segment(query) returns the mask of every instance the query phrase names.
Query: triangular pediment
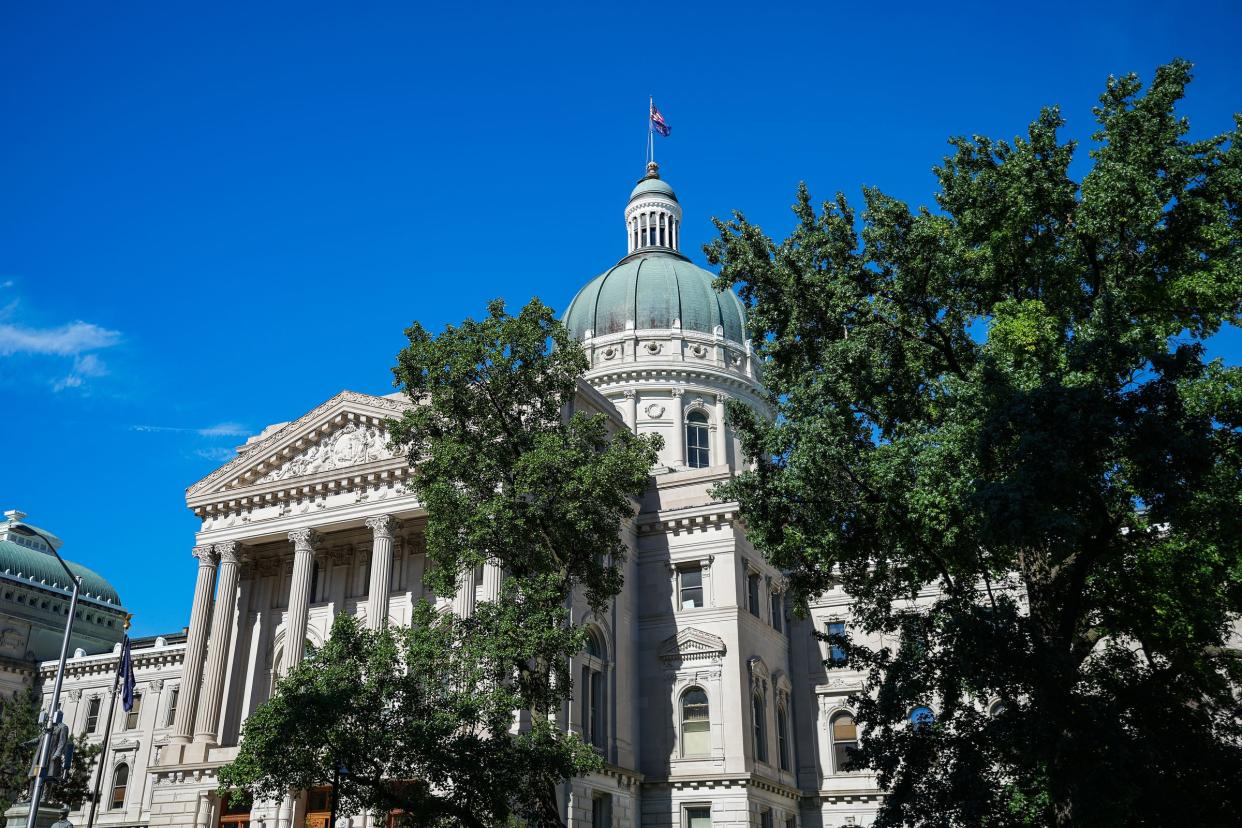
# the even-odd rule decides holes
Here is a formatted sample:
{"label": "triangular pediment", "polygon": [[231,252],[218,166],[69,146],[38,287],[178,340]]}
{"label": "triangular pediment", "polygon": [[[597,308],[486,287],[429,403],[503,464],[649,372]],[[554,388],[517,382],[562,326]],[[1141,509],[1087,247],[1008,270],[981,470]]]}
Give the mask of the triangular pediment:
{"label": "triangular pediment", "polygon": [[385,421],[399,416],[410,404],[405,400],[344,391],[304,415],[241,447],[237,457],[187,489],[187,499],[192,501],[242,490],[282,485],[291,480],[316,479],[340,471],[400,459],[389,447]]}
{"label": "triangular pediment", "polygon": [[719,637],[692,627],[682,630],[662,643],[659,650],[659,656],[662,660],[671,661],[706,660],[724,657],[726,649],[725,642]]}

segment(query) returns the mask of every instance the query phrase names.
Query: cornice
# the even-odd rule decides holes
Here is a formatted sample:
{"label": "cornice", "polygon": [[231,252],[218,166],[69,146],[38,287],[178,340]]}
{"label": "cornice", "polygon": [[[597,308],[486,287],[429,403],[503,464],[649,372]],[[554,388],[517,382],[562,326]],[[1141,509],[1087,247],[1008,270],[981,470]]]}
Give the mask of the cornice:
{"label": "cornice", "polygon": [[738,503],[730,501],[722,503],[714,502],[701,506],[641,513],[637,520],[637,526],[640,536],[662,532],[671,532],[675,534],[698,531],[735,524],[738,517]]}

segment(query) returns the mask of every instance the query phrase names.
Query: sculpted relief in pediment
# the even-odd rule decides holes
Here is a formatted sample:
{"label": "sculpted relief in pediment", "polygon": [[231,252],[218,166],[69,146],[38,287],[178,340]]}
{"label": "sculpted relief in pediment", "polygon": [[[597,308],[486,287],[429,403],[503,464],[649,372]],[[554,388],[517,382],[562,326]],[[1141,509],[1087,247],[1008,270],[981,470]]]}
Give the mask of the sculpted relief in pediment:
{"label": "sculpted relief in pediment", "polygon": [[323,440],[289,459],[278,468],[263,476],[258,482],[268,482],[309,475],[324,471],[392,458],[396,455],[388,447],[387,433],[378,426],[349,423]]}

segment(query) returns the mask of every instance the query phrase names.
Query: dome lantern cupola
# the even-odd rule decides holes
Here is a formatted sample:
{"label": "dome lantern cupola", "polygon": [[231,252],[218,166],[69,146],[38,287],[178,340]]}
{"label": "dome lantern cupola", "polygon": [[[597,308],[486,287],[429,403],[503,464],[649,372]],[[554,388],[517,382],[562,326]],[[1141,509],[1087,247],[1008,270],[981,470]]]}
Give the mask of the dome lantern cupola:
{"label": "dome lantern cupola", "polygon": [[648,250],[668,250],[679,252],[681,209],[673,189],[665,182],[660,179],[658,163],[648,162],[646,175],[639,181],[632,192],[625,211],[625,219],[627,231],[627,254]]}

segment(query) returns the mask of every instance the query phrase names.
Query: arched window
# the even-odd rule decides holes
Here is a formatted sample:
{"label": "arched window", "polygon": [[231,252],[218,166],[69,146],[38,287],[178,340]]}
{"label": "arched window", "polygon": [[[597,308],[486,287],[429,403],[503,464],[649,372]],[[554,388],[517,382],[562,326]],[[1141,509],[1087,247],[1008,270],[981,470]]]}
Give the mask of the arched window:
{"label": "arched window", "polygon": [[604,671],[606,651],[602,635],[597,628],[591,627],[588,631],[586,654],[581,670],[581,678],[578,694],[581,700],[580,721],[583,738],[586,742],[602,749],[606,746],[605,735],[606,692]]}
{"label": "arched window", "polygon": [[687,465],[691,468],[707,468],[710,464],[708,417],[703,411],[694,411],[686,418],[686,427]]}
{"label": "arched window", "polygon": [[710,714],[708,697],[700,687],[693,687],[686,690],[681,696],[681,756],[686,757],[708,756],[710,752]]}
{"label": "arched window", "polygon": [[125,798],[129,772],[128,764],[122,763],[117,766],[114,771],[111,799],[110,800],[110,809],[114,810],[123,808],[125,804]]}
{"label": "arched window", "polygon": [[756,760],[768,762],[768,751],[766,725],[766,707],[763,693],[757,690],[752,697],[752,709],[754,744],[754,753]]}
{"label": "arched window", "polygon": [[790,753],[788,719],[787,709],[782,703],[777,709],[778,747],[779,768],[786,771],[790,770]]}
{"label": "arched window", "polygon": [[634,218],[632,221],[632,248],[637,249],[639,245],[639,240],[638,219]]}
{"label": "arched window", "polygon": [[922,731],[930,728],[935,720],[935,715],[931,708],[926,706],[919,706],[910,711],[909,719],[915,731]]}
{"label": "arched window", "polygon": [[858,739],[857,726],[852,715],[846,712],[841,712],[833,716],[830,723],[833,757],[833,772],[838,773],[846,772],[849,764],[858,748]]}
{"label": "arched window", "polygon": [[640,217],[641,235],[641,246],[646,247],[648,244],[648,223],[646,214],[644,214]]}
{"label": "arched window", "polygon": [[662,212],[659,217],[659,243],[661,246],[665,246],[666,236],[666,221],[665,216]]}

